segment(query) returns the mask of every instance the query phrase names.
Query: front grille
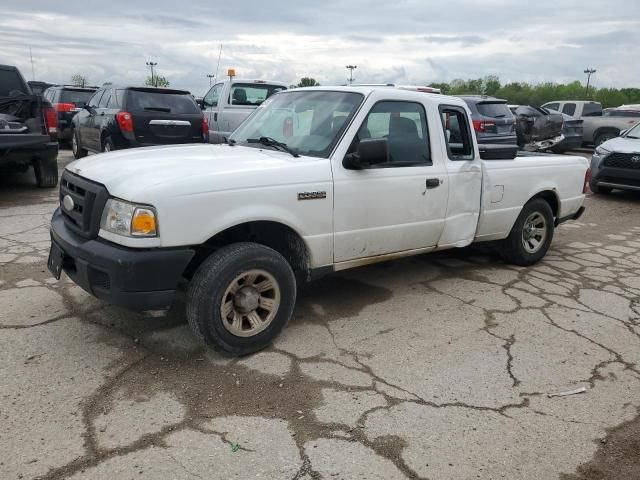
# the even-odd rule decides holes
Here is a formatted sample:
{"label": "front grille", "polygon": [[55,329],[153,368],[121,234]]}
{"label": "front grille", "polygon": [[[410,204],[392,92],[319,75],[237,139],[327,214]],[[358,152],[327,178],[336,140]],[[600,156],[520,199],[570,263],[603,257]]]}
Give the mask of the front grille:
{"label": "front grille", "polygon": [[604,160],[604,166],[609,167],[629,169],[640,169],[640,153],[617,153],[612,153]]}
{"label": "front grille", "polygon": [[[95,238],[98,234],[102,212],[105,204],[108,198],[108,191],[103,185],[90,181],[66,171],[65,170],[60,181],[60,190],[59,195],[60,205],[60,209],[64,217],[66,225],[74,232],[86,238]],[[64,200],[68,196],[73,200],[71,208],[65,207]],[[66,202],[68,206],[72,202]]]}

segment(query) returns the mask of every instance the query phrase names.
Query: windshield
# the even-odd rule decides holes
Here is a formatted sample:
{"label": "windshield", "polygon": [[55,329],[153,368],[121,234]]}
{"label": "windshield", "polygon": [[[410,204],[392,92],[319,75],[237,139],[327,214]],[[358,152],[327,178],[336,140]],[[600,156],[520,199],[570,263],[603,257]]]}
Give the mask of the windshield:
{"label": "windshield", "polygon": [[231,136],[230,140],[256,148],[264,148],[264,144],[248,143],[248,139],[270,138],[283,143],[300,155],[327,158],[364,98],[361,94],[349,92],[309,91],[291,91],[279,93],[267,99]]}
{"label": "windshield", "polygon": [[630,138],[636,139],[640,139],[640,123],[637,123],[636,125],[628,130],[625,136],[625,137]]}

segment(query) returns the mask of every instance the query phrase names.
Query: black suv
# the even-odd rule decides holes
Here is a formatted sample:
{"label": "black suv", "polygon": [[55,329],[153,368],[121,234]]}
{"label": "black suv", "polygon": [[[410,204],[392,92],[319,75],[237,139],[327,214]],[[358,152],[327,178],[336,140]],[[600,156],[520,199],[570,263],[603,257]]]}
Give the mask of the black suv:
{"label": "black suv", "polygon": [[58,179],[57,156],[58,152],[57,129],[57,118],[54,110],[49,102],[40,95],[34,95],[18,69],[14,66],[0,65],[0,169],[26,170],[33,165],[38,187],[52,187],[56,186]]}
{"label": "black suv", "polygon": [[473,124],[477,140],[479,144],[517,144],[517,140],[515,119],[505,100],[488,96],[472,95],[460,95],[459,97],[465,101],[471,111]]}
{"label": "black suv", "polygon": [[171,89],[148,87],[117,87],[109,85],[98,89],[81,111],[76,114],[72,121],[72,148],[75,159],[87,156],[87,151],[102,152],[126,148],[168,144],[201,143],[208,143],[208,122],[190,92]]}
{"label": "black suv", "polygon": [[77,112],[81,111],[99,87],[80,87],[63,85],[61,86],[53,86],[47,89],[43,95],[53,106],[57,113],[58,119],[58,140],[65,141],[71,140],[72,134],[72,119]]}

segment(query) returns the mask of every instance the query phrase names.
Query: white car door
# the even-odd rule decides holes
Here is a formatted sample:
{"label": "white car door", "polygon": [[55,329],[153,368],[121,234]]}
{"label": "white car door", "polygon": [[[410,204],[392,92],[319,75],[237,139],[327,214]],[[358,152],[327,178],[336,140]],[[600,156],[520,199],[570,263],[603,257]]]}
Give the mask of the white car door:
{"label": "white car door", "polygon": [[439,150],[433,148],[424,104],[418,101],[383,100],[375,102],[364,119],[359,114],[360,123],[350,128],[346,135],[352,134],[353,141],[347,153],[356,151],[358,142],[366,138],[387,139],[389,154],[387,162],[357,170],[345,168],[341,158],[334,158],[334,261],[338,263],[357,259],[435,246],[442,232],[447,205],[448,189],[447,172],[442,163]]}
{"label": "white car door", "polygon": [[212,143],[220,143],[222,140],[218,133],[220,131],[219,120],[219,104],[224,84],[225,83],[218,83],[211,88],[204,97],[203,102],[205,109],[205,114],[207,117],[209,123],[210,141]]}

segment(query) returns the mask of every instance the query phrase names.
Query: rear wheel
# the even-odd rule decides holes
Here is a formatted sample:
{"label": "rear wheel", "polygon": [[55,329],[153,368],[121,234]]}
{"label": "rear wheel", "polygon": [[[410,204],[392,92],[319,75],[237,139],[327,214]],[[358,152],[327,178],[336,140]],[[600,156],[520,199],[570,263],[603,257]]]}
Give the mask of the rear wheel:
{"label": "rear wheel", "polygon": [[72,135],[71,146],[73,155],[75,159],[79,159],[87,156],[88,152],[87,150],[81,147],[80,139],[77,131],[74,128]]}
{"label": "rear wheel", "polygon": [[599,133],[596,137],[594,141],[596,147],[609,140],[617,137],[619,135],[615,132],[608,131],[608,132]]}
{"label": "rear wheel", "polygon": [[103,140],[102,145],[102,151],[105,152],[115,151],[115,146],[111,137],[110,136],[106,136]]}
{"label": "rear wheel", "polygon": [[43,188],[48,188],[55,187],[58,182],[58,168],[56,160],[46,160],[38,159],[33,163],[37,186]]}
{"label": "rear wheel", "polygon": [[554,222],[553,213],[548,203],[540,198],[534,198],[524,206],[513,227],[509,236],[503,243],[502,255],[505,260],[511,263],[522,266],[528,266],[536,263],[544,257],[552,241],[554,230]]}
{"label": "rear wheel", "polygon": [[188,321],[195,334],[216,349],[230,355],[238,356],[253,353],[268,346],[286,326],[293,312],[296,296],[296,282],[292,268],[282,255],[272,249],[262,245],[248,242],[233,244],[222,248],[211,255],[200,265],[190,282],[186,300],[186,312]]}

